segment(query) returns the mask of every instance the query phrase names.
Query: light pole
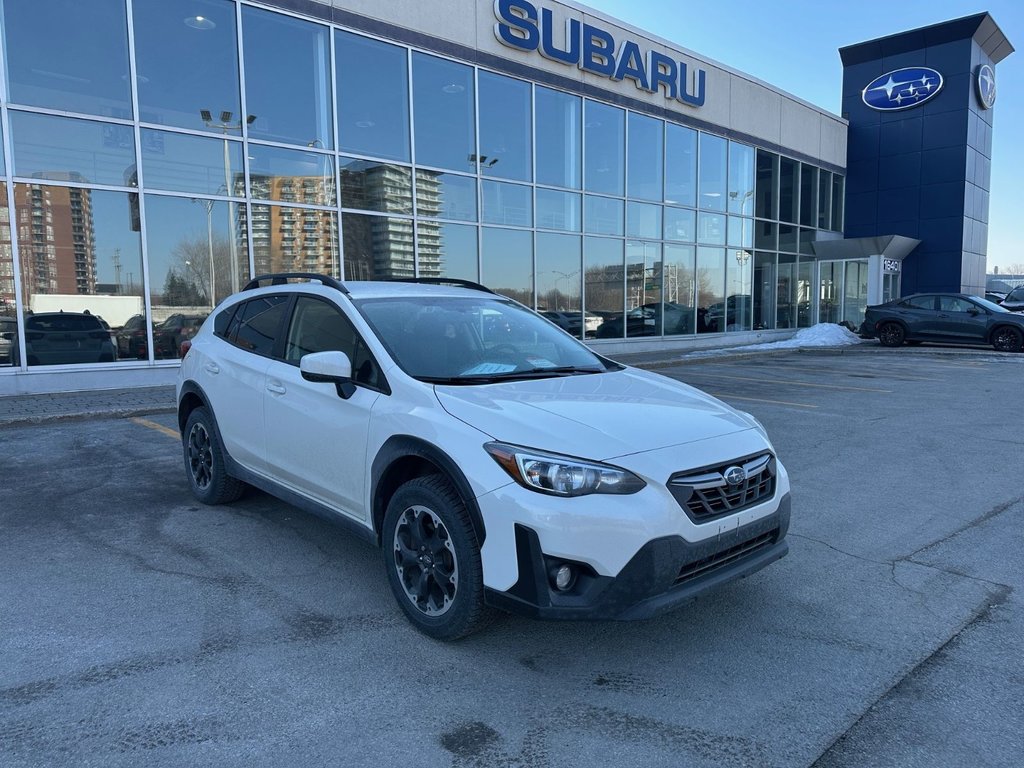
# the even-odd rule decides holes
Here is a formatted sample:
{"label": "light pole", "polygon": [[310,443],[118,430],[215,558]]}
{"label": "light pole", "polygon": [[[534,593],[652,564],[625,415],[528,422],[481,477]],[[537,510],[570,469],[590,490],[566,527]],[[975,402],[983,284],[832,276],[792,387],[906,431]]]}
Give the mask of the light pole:
{"label": "light pole", "polygon": [[[243,125],[241,119],[233,121],[233,112],[224,110],[220,113],[218,121],[214,119],[210,110],[201,109],[200,116],[207,128],[215,128],[220,130],[225,137],[223,141],[224,155],[223,159],[226,194],[232,195],[231,174],[229,151],[229,142],[227,136],[230,131],[238,131],[242,135]],[[238,279],[238,256],[234,233],[234,223],[231,219],[231,206],[228,206],[229,226],[228,225],[229,237],[231,281],[231,293],[237,292],[239,288]],[[245,125],[251,125],[256,119],[256,115],[248,115],[245,120]]]}

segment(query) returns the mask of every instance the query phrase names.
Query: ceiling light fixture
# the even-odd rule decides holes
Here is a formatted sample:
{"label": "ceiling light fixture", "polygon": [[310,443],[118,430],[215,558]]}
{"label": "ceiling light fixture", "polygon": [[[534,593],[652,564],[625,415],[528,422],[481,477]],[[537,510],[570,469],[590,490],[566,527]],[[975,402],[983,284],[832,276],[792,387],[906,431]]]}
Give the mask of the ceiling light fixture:
{"label": "ceiling light fixture", "polygon": [[186,25],[192,28],[200,30],[211,30],[216,27],[216,23],[210,19],[201,15],[188,17],[183,20]]}

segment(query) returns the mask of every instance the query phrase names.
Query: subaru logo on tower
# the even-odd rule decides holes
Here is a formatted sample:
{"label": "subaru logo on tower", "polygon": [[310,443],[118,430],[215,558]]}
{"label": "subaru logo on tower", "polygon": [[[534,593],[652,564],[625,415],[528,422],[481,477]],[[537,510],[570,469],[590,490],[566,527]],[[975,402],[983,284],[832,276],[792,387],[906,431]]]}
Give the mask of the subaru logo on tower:
{"label": "subaru logo on tower", "polygon": [[941,90],[944,82],[941,74],[936,70],[925,67],[908,67],[884,74],[869,83],[862,92],[862,99],[867,106],[879,111],[894,111],[916,107],[934,98]]}
{"label": "subaru logo on tower", "polygon": [[991,109],[995,103],[996,97],[996,83],[994,70],[990,65],[985,64],[977,67],[976,77],[975,81],[979,103],[985,109]]}

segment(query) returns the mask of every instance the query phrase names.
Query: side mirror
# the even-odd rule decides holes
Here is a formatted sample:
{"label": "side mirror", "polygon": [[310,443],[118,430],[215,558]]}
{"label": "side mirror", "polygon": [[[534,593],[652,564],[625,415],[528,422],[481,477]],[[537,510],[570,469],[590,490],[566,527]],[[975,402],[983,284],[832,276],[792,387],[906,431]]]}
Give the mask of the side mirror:
{"label": "side mirror", "polygon": [[350,358],[342,351],[327,351],[307,354],[300,359],[300,371],[304,379],[313,382],[331,383],[335,384],[338,396],[344,399],[348,399],[357,391],[352,379],[352,368]]}

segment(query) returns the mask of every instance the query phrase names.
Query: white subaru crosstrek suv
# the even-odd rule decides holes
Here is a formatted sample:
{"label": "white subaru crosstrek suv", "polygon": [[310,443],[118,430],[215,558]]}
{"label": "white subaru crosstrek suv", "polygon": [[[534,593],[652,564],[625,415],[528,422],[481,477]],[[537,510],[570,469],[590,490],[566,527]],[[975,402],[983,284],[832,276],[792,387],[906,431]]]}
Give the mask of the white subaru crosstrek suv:
{"label": "white subaru crosstrek suv", "polygon": [[655,615],[725,582],[750,574],[786,555],[790,511],[789,480],[762,426],[754,418],[682,383],[605,359],[523,305],[474,284],[447,280],[341,283],[329,277],[290,272],[257,278],[217,307],[192,340],[181,364],[177,396],[187,478],[197,499],[210,505],[234,501],[249,484],[313,513],[339,521],[382,549],[387,577],[398,602],[413,624],[428,635],[450,640],[480,628],[492,607],[548,619],[635,619]]}

